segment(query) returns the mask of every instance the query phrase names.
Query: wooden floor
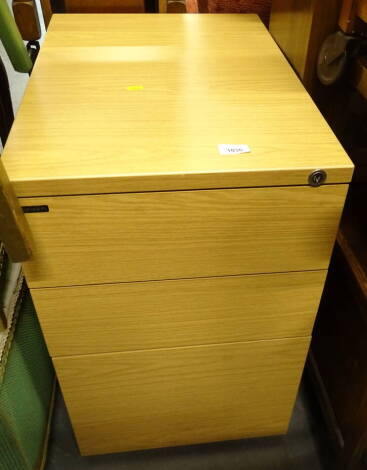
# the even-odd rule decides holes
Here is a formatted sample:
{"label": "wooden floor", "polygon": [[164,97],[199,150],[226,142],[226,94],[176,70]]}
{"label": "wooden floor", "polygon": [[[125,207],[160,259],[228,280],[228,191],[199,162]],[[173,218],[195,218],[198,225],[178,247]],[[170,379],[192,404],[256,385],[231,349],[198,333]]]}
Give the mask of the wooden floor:
{"label": "wooden floor", "polygon": [[90,457],[80,457],[75,442],[63,400],[59,393],[57,397],[49,447],[48,461],[45,470],[207,470],[329,470],[335,467],[326,433],[315,398],[308,382],[304,378],[294,411],[289,432],[287,436],[247,440],[145,451]]}

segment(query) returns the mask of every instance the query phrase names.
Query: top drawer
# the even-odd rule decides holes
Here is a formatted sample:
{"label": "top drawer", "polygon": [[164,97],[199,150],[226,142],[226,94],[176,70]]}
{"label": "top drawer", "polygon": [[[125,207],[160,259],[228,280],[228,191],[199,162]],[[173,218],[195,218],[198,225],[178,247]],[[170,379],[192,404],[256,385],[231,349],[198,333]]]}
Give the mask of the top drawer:
{"label": "top drawer", "polygon": [[21,200],[22,206],[47,205],[50,212],[26,214],[34,238],[33,259],[23,264],[30,288],[98,283],[217,276],[241,274],[323,269],[327,268],[348,185],[330,185],[317,188],[305,187],[280,187],[143,193],[27,198]]}

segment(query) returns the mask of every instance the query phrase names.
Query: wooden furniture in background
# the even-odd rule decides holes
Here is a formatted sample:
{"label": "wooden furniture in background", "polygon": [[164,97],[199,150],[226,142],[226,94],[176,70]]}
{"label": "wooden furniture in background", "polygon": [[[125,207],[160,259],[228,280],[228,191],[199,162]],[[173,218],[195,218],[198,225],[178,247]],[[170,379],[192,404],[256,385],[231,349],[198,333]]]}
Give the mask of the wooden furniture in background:
{"label": "wooden furniture in background", "polygon": [[41,29],[36,5],[35,0],[12,0],[12,7],[16,23],[22,36],[23,40],[30,41],[35,41],[40,39],[41,35]]}
{"label": "wooden furniture in background", "polygon": [[367,1],[365,0],[359,0],[357,4],[357,15],[362,21],[367,22]]}
{"label": "wooden furniture in background", "polygon": [[342,5],[340,12],[339,25],[341,29],[345,32],[351,32],[354,28],[356,17],[356,10],[357,0],[343,0]]}
{"label": "wooden furniture in background", "polygon": [[159,1],[159,8],[163,8],[167,4],[167,0],[40,0],[44,19],[46,28],[47,29],[53,13],[140,13],[146,11],[146,3],[154,3],[155,1]]}
{"label": "wooden furniture in background", "polygon": [[196,12],[205,13],[251,13],[258,14],[265,24],[268,25],[270,12],[271,0],[187,0],[186,3],[188,13],[198,13]]}
{"label": "wooden furniture in background", "polygon": [[166,13],[167,11],[167,4],[168,0],[158,0],[159,2],[159,12],[162,13]]}
{"label": "wooden furniture in background", "polygon": [[[367,31],[367,0],[344,0],[340,14],[339,21],[339,25],[343,32],[350,34],[356,34],[361,33],[365,35]],[[367,57],[365,53],[364,56],[359,57],[352,66],[351,81],[363,98],[367,99]]]}
{"label": "wooden furniture in background", "polygon": [[325,0],[321,1],[315,0],[273,0],[270,21],[270,31],[273,37],[296,71],[309,93],[315,97],[318,91],[319,85],[316,73],[316,67],[319,50],[322,43],[326,37],[337,29],[340,8],[342,0]]}
{"label": "wooden furniture in background", "polygon": [[144,0],[63,0],[66,13],[133,13],[144,12],[145,7]]}
{"label": "wooden furniture in background", "polygon": [[343,0],[342,7],[340,12],[339,25],[342,30],[346,33],[351,33],[359,31],[361,28],[361,22],[367,22],[367,0]]}
{"label": "wooden furniture in background", "polygon": [[49,0],[40,0],[40,2],[42,10],[44,20],[46,29],[47,29],[52,16],[52,10],[51,1]]}
{"label": "wooden furniture in background", "polygon": [[[185,5],[187,13],[199,13],[199,4],[200,0],[185,0]],[[206,11],[202,11],[205,13],[206,13]]]}
{"label": "wooden furniture in background", "polygon": [[167,13],[187,13],[186,2],[185,0],[169,0],[166,7]]}
{"label": "wooden furniture in background", "polygon": [[[12,184],[23,207],[34,238],[34,257],[24,268],[54,362],[82,454],[88,454],[286,433],[308,347],[314,317],[353,166],[259,19],[253,15],[74,15],[54,17],[3,157]],[[218,144],[249,145],[250,153],[221,154]],[[320,168],[326,172],[328,184],[310,188]],[[63,345],[56,330],[65,337]],[[264,67],[264,55],[270,62]]]}
{"label": "wooden furniture in background", "polygon": [[366,427],[367,411],[367,259],[365,247],[367,236],[364,221],[366,190],[365,186],[356,186],[353,190],[348,202],[338,236],[338,246],[334,254],[320,309],[315,327],[312,345],[313,358],[312,365],[322,405],[326,413],[338,454],[339,468],[350,470],[363,470],[367,463],[367,432]]}
{"label": "wooden furniture in background", "polygon": [[[354,68],[352,74],[352,83],[361,95],[363,98],[367,100],[367,56],[364,50],[364,55],[358,58],[355,62]],[[367,0],[358,0],[355,9],[355,16],[357,19],[352,20],[348,25],[352,30],[355,28],[354,25],[358,25],[356,27],[362,34],[366,35],[367,31]],[[340,25],[342,20],[342,16],[340,19]]]}

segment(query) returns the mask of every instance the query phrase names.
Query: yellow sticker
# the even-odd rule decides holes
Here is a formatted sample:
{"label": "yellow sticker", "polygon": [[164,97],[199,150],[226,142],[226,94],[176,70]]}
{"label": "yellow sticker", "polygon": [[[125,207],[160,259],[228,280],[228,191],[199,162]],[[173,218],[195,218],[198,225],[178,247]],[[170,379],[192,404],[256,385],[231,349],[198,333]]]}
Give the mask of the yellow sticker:
{"label": "yellow sticker", "polygon": [[139,85],[130,85],[132,86],[128,86],[125,88],[129,91],[134,91],[143,90],[144,88],[143,86]]}

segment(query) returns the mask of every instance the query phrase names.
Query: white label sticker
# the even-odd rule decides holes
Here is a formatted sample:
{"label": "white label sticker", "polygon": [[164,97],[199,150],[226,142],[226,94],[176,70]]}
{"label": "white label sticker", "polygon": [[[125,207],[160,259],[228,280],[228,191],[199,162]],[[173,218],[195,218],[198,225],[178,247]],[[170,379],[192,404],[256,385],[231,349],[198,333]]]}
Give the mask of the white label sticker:
{"label": "white label sticker", "polygon": [[219,144],[218,147],[219,153],[222,155],[233,155],[247,153],[251,151],[248,145],[244,144],[236,144],[238,145],[232,144]]}

